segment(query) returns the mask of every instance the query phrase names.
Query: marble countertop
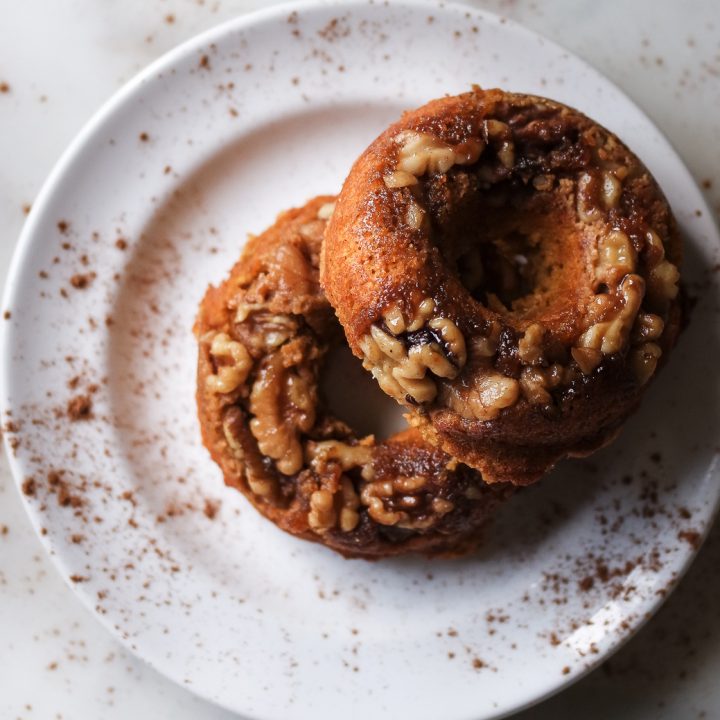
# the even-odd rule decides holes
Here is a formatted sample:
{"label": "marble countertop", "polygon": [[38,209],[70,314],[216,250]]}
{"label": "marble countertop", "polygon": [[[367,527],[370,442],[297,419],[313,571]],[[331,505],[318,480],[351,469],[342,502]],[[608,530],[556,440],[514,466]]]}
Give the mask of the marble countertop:
{"label": "marble countertop", "polygon": [[[182,41],[226,19],[271,3],[251,0],[29,0],[19,3],[1,0],[0,47],[0,278],[5,276],[14,246],[31,203],[60,153],[99,105],[142,67]],[[3,459],[0,468],[0,718],[115,719],[132,717],[228,719],[235,716],[200,700],[176,686],[124,650],[79,603],[52,566],[35,537]],[[469,3],[514,19],[560,43],[599,68],[635,100],[671,140],[701,186],[717,216],[720,212],[720,21],[716,0],[696,0],[692,3],[646,0],[593,2],[589,0],[485,0]],[[681,719],[720,717],[720,573],[720,530],[714,529],[691,569],[661,611],[610,661],[563,693],[516,717],[521,720],[574,718]]]}

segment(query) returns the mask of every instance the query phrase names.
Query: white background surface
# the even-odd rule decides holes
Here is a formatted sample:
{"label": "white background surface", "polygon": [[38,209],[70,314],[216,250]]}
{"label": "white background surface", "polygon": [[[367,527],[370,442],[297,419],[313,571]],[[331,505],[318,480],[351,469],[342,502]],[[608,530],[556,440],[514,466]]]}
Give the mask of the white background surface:
{"label": "white background surface", "polygon": [[[0,93],[0,273],[4,274],[28,206],[61,151],[100,104],[144,65],[186,38],[239,13],[268,3],[230,0],[25,0],[21,4],[0,0],[0,87],[7,82],[10,91]],[[54,571],[31,530],[4,464],[0,472],[0,718],[228,718],[232,715],[208,705],[168,682],[123,651],[79,604]],[[715,0],[684,3],[644,1],[603,3],[553,0],[546,2],[477,2],[472,4],[513,18],[568,47],[607,74],[649,114],[675,145],[706,192],[716,211],[720,204],[720,115],[720,21]],[[716,570],[720,562],[720,532],[715,531],[686,579],[658,616],[610,662],[571,689],[521,717],[528,718],[720,718],[720,692],[716,681],[720,668],[720,581]]]}

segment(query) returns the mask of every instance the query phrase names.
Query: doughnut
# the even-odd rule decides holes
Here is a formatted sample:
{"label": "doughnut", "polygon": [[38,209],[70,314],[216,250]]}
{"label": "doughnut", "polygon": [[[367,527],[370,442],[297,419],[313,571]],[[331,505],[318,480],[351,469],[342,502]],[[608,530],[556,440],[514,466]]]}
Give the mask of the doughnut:
{"label": "doughnut", "polygon": [[641,162],[616,136],[572,108],[544,98],[475,87],[469,93],[435,100],[407,114],[381,134],[356,161],[343,187],[327,229],[321,257],[321,281],[327,297],[336,310],[350,346],[384,391],[410,410],[410,422],[431,443],[482,473],[486,482],[533,483],[563,457],[587,455],[612,440],[639,403],[646,386],[677,340],[682,318],[678,268],[682,249],[676,222],[659,186]]}
{"label": "doughnut", "polygon": [[194,328],[198,339],[197,404],[203,442],[222,471],[226,484],[241,491],[257,510],[283,530],[302,538],[318,542],[348,557],[376,558],[413,552],[435,555],[457,555],[474,549],[484,526],[513,488],[485,485],[480,474],[427,443],[413,427],[378,443],[373,436],[360,437],[352,428],[326,410],[320,396],[328,351],[344,344],[343,332],[319,285],[319,256],[323,234],[335,197],[317,197],[303,207],[283,212],[272,227],[257,237],[251,237],[227,279],[218,287],[210,287],[202,301]]}

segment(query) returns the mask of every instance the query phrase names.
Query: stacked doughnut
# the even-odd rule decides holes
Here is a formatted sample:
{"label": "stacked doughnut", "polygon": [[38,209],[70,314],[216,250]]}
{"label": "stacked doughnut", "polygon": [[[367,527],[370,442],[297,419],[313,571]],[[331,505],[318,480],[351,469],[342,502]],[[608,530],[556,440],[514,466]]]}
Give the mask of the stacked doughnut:
{"label": "stacked doughnut", "polygon": [[[681,242],[673,215],[659,187],[642,163],[618,138],[577,111],[545,98],[475,88],[471,93],[436,100],[408,114],[381,134],[356,161],[338,198],[324,197],[281,215],[273,227],[250,242],[227,280],[203,299],[196,326],[200,344],[197,399],[204,441],[229,484],[240,489],[263,514],[287,531],[352,556],[378,557],[413,551],[435,554],[465,553],[477,544],[482,528],[516,486],[535,482],[563,457],[586,455],[613,440],[677,339],[683,317],[678,289]],[[383,442],[360,436],[326,410],[317,393],[327,350],[345,341],[384,391],[408,409],[409,429]]]}

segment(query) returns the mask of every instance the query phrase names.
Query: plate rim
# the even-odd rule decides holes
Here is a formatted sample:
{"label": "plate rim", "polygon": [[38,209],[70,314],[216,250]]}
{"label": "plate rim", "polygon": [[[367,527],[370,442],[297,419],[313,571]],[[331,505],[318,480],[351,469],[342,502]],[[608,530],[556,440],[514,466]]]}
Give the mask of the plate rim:
{"label": "plate rim", "polygon": [[[96,109],[62,152],[41,186],[19,236],[10,261],[2,294],[1,308],[11,308],[18,291],[21,272],[28,260],[47,205],[63,183],[64,176],[71,171],[79,153],[113,115],[146,86],[187,56],[229,34],[251,28],[256,24],[284,19],[288,14],[330,10],[349,10],[372,6],[404,7],[410,10],[429,9],[437,13],[455,12],[466,13],[504,25],[513,31],[560,51],[589,74],[612,88],[665,143],[684,174],[682,181],[694,190],[698,206],[713,232],[708,242],[720,238],[718,222],[706,199],[675,146],[636,102],[605,74],[563,45],[510,18],[470,4],[469,0],[386,0],[382,4],[371,0],[287,0],[279,4],[246,12],[217,24],[183,41],[155,59],[126,82]],[[61,553],[56,552],[51,536],[42,534],[41,513],[26,497],[21,489],[25,470],[23,461],[13,453],[7,432],[3,432],[3,443],[9,468],[21,502],[37,537],[52,563],[73,594],[92,615],[128,652],[180,687],[213,704],[234,713],[240,712],[236,708],[190,684],[143,652],[106,617],[97,611],[92,597],[79,585],[70,580],[68,567]],[[655,615],[686,574],[703,545],[720,511],[720,489],[717,489],[698,543],[694,548],[688,545],[666,594],[643,603],[644,612],[621,637],[609,639],[605,648],[584,665],[573,668],[569,674],[549,683],[546,691],[500,712],[483,716],[488,720],[500,720],[539,704],[574,684],[599,667],[635,636]],[[0,413],[6,417],[8,411],[17,409],[10,402],[9,391],[13,365],[10,349],[15,323],[3,322],[0,328]],[[464,715],[457,713],[456,720],[477,720],[477,714]],[[254,714],[246,718],[264,718],[269,716]]]}

